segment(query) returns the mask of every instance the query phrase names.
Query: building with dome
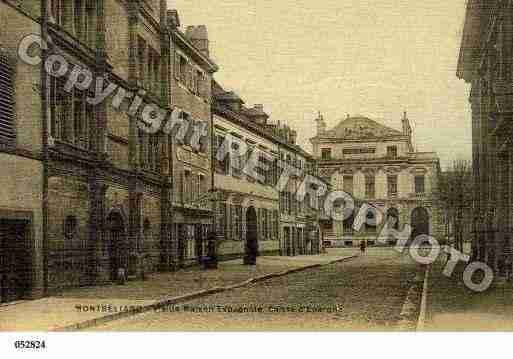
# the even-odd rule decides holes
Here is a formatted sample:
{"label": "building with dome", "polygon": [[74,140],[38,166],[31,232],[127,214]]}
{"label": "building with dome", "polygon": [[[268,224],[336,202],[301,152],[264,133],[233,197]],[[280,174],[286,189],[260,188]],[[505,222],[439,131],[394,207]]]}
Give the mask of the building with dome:
{"label": "building with dome", "polygon": [[[310,139],[313,146],[313,154],[318,163],[319,176],[332,185],[332,189],[344,191],[355,199],[356,209],[350,217],[342,221],[332,220],[326,223],[324,242],[326,246],[357,246],[364,240],[369,246],[378,245],[377,239],[384,222],[374,225],[368,224],[375,221],[370,220],[356,232],[353,227],[354,218],[358,212],[358,207],[366,203],[379,210],[385,219],[391,217],[397,218],[395,229],[402,229],[404,224],[410,224],[412,228],[412,237],[422,234],[428,234],[437,237],[441,230],[438,212],[433,204],[431,195],[436,187],[440,166],[436,152],[415,152],[412,142],[413,132],[406,112],[401,120],[402,130],[393,129],[364,116],[348,116],[331,129],[327,129],[325,120],[320,113],[316,120],[317,126],[317,135]],[[384,240],[389,244],[395,244],[395,239],[391,237]],[[369,210],[366,215],[371,220],[376,214]]]}

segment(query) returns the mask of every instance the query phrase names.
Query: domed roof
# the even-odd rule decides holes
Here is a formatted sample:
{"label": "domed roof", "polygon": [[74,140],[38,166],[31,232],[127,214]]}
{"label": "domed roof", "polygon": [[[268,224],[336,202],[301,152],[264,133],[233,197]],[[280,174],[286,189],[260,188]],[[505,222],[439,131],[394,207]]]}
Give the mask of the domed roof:
{"label": "domed roof", "polygon": [[318,135],[317,138],[341,139],[350,140],[372,139],[376,139],[399,136],[403,136],[403,133],[395,129],[383,125],[367,117],[359,115],[357,115],[340,120],[339,124],[332,129]]}

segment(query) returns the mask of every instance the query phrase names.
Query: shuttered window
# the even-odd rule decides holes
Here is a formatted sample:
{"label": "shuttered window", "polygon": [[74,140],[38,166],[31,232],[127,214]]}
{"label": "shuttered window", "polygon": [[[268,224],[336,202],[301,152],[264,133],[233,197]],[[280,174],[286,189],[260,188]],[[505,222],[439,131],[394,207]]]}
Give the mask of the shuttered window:
{"label": "shuttered window", "polygon": [[0,142],[11,144],[14,144],[16,138],[15,123],[14,78],[14,69],[10,59],[7,55],[0,50]]}

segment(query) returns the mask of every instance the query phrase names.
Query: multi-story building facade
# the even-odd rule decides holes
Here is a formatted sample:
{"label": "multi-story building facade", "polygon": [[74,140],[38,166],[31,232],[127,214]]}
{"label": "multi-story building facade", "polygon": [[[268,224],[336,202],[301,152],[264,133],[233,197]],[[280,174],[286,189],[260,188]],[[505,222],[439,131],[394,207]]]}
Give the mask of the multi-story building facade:
{"label": "multi-story building facade", "polygon": [[322,239],[322,232],[319,223],[320,217],[323,212],[322,205],[320,198],[315,198],[313,207],[308,193],[302,202],[297,194],[307,174],[317,178],[317,168],[313,156],[308,153],[296,144],[296,140],[297,132],[285,126],[278,130],[281,136],[285,139],[285,143],[280,146],[280,159],[288,165],[297,169],[296,173],[292,172],[292,175],[285,188],[280,194],[280,210],[282,241],[281,249],[284,254],[290,256],[308,254],[317,254],[321,251]]}
{"label": "multi-story building facade", "polygon": [[[218,152],[227,138],[231,138],[232,154],[216,161],[215,166],[215,188],[218,193],[217,204],[216,229],[220,239],[219,252],[221,257],[238,257],[258,247],[258,254],[278,254],[291,255],[319,253],[320,245],[317,207],[307,205],[307,201],[300,202],[296,200],[296,193],[306,174],[315,175],[315,163],[312,157],[296,144],[296,133],[288,127],[268,122],[269,116],[264,112],[262,104],[250,108],[246,107],[243,100],[233,92],[224,90],[217,82],[213,87],[214,97],[213,115],[214,129],[214,153]],[[259,153],[258,163],[269,170],[260,170],[261,179],[255,178],[242,171],[256,149]],[[301,174],[290,178],[284,190],[280,191],[277,186],[282,171],[280,159],[289,166],[295,166]],[[240,149],[241,155],[236,155]]]}
{"label": "multi-story building facade", "polygon": [[[278,145],[269,134],[265,133],[263,127],[268,118],[262,107],[258,105],[250,109],[244,106],[242,99],[234,93],[223,90],[219,85],[215,83],[214,90],[213,120],[214,124],[214,153],[218,153],[227,139],[231,139],[232,152],[224,158],[215,160],[215,177],[214,181],[217,192],[217,209],[216,226],[219,242],[218,250],[221,258],[238,257],[248,252],[257,250],[260,255],[271,254],[278,254],[280,249],[278,192],[275,187],[276,181],[275,163],[278,156]],[[244,169],[255,150],[260,151],[259,158],[270,170],[266,171],[261,171],[263,175],[261,179],[254,178],[251,174],[245,173]]]}
{"label": "multi-story building facade", "polygon": [[[348,117],[342,120],[333,129],[327,130],[325,121],[320,114],[317,120],[317,135],[311,139],[313,154],[318,162],[319,175],[331,183],[333,190],[343,191],[352,196],[356,204],[352,215],[346,214],[344,220],[332,220],[330,233],[326,234],[324,240],[332,245],[343,246],[354,246],[365,240],[368,245],[375,245],[383,223],[377,223],[380,217],[370,209],[365,215],[369,219],[359,232],[354,230],[354,221],[360,205],[366,203],[380,211],[385,219],[392,217],[396,219],[394,228],[399,229],[406,223],[412,225],[412,237],[422,234],[439,235],[439,217],[437,209],[433,205],[432,192],[436,185],[438,174],[440,170],[439,161],[435,153],[425,153],[415,152],[412,145],[412,129],[405,113],[402,121],[402,131],[395,130],[363,116]],[[391,245],[395,238],[386,239]]]}
{"label": "multi-story building facade", "polygon": [[[166,1],[153,0],[129,1],[69,1],[53,0],[43,9],[40,1],[6,1],[1,3],[1,16],[10,26],[0,37],[0,41],[6,48],[2,56],[2,82],[2,107],[2,120],[6,144],[1,165],[13,166],[12,173],[19,173],[19,178],[2,186],[1,208],[8,208],[0,228],[11,236],[25,238],[24,259],[10,258],[31,273],[30,279],[11,278],[11,273],[2,281],[2,291],[12,292],[10,282],[23,281],[24,292],[51,292],[64,287],[97,284],[117,279],[121,268],[128,276],[186,265],[202,254],[202,241],[212,223],[213,214],[210,203],[197,205],[194,200],[210,190],[212,176],[210,159],[211,79],[217,68],[209,56],[207,31],[204,26],[190,27],[185,33],[181,31],[177,11],[167,11]],[[13,59],[23,35],[40,33],[47,46],[39,66],[31,66]],[[146,107],[176,115],[178,125],[168,131],[146,129],[143,120]],[[73,69],[89,70],[94,75],[89,86],[69,88],[67,82]],[[89,101],[97,96],[99,79],[101,89],[114,89],[104,101]],[[56,58],[62,58],[69,70],[66,74],[55,75]],[[11,242],[2,236],[2,259]],[[202,128],[203,137],[194,137],[195,128]]]}
{"label": "multi-story building facade", "polygon": [[19,9],[13,4],[3,1],[0,4],[0,21],[4,30],[0,34],[0,162],[3,174],[0,186],[0,302],[12,301],[22,298],[38,297],[42,294],[45,286],[45,259],[42,249],[45,245],[44,240],[44,222],[45,214],[43,202],[45,198],[43,184],[45,167],[43,157],[43,147],[42,134],[44,130],[41,115],[42,102],[38,87],[41,77],[41,67],[29,65],[18,59],[17,52],[18,45],[27,34],[40,34],[41,30],[35,14],[26,9]]}
{"label": "multi-story building facade", "polygon": [[178,134],[180,129],[176,128],[178,136],[172,136],[171,140],[175,139],[171,144],[174,189],[173,198],[173,237],[177,239],[174,243],[178,245],[177,251],[179,265],[186,265],[194,263],[206,252],[206,241],[208,232],[212,230],[213,220],[213,212],[212,201],[202,200],[212,190],[211,122],[212,90],[212,75],[217,69],[217,65],[210,59],[208,34],[205,26],[189,26],[186,32],[182,33],[179,28],[179,19],[175,11],[171,11],[168,16],[171,34],[170,58],[172,62],[169,77],[171,105],[180,108],[183,112],[184,119],[195,119],[194,130],[203,136],[198,144],[198,148],[194,148],[194,138],[190,129],[182,139]]}
{"label": "multi-story building facade", "polygon": [[513,32],[513,5],[506,1],[492,1],[468,0],[458,64],[457,76],[472,85],[469,100],[472,111],[473,175],[474,183],[474,234],[472,250],[475,259],[488,263],[498,277],[511,273],[512,253],[512,242],[513,196],[511,196],[513,175],[512,170],[513,148],[510,141],[512,130],[510,124],[513,113],[513,97],[512,84],[513,46],[511,39]]}

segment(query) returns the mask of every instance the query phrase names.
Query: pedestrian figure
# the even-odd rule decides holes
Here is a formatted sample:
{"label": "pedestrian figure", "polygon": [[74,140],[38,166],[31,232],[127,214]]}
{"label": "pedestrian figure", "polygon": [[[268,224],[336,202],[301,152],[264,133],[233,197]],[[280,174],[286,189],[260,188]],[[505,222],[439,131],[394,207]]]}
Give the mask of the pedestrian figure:
{"label": "pedestrian figure", "polygon": [[366,250],[366,243],[365,241],[361,241],[360,244],[360,249],[362,254],[364,254]]}

